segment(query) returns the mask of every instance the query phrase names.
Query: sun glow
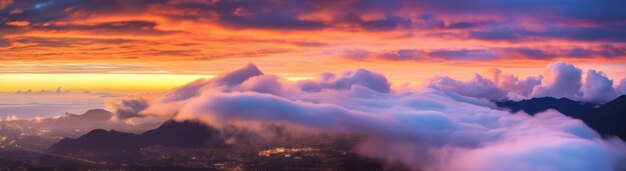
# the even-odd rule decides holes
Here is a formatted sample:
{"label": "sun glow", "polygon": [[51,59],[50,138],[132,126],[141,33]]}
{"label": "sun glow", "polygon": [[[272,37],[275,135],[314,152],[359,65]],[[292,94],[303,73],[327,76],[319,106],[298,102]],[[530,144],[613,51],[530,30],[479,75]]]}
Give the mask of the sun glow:
{"label": "sun glow", "polygon": [[58,87],[71,90],[73,89],[90,90],[106,89],[111,90],[125,90],[148,91],[161,91],[176,87],[200,78],[212,78],[214,75],[186,75],[164,74],[87,74],[81,73],[79,74],[0,74],[0,79],[3,84],[0,84],[0,89],[4,91],[25,91],[30,90],[35,91],[52,89]]}

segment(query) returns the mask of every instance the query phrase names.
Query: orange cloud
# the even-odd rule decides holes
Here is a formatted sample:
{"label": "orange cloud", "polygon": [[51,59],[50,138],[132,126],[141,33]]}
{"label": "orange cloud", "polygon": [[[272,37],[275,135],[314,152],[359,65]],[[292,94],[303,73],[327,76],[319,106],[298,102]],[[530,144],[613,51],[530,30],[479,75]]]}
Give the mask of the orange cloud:
{"label": "orange cloud", "polygon": [[19,26],[23,27],[24,26],[28,26],[30,23],[27,21],[11,21],[13,22],[8,22],[5,24],[12,26]]}
{"label": "orange cloud", "polygon": [[[613,68],[624,68],[626,53],[626,34],[616,31],[623,27],[623,16],[604,14],[605,18],[594,19],[595,11],[584,10],[576,15],[532,3],[521,6],[499,6],[487,0],[476,1],[492,9],[485,11],[482,6],[468,6],[461,3],[408,1],[404,0],[373,2],[359,0],[341,1],[289,2],[281,0],[264,2],[244,1],[82,1],[62,3],[36,3],[21,1],[2,1],[0,17],[7,19],[0,22],[0,53],[4,68],[0,67],[2,73],[85,73],[110,72],[96,67],[112,64],[119,66],[141,64],[138,68],[117,68],[117,73],[150,73],[157,71],[172,74],[196,74],[213,73],[251,62],[278,73],[295,78],[314,77],[319,70],[336,71],[365,67],[383,72],[396,82],[414,82],[435,74],[445,74],[463,78],[471,78],[472,73],[489,67],[500,66],[514,70],[513,74],[532,74],[547,63],[557,60]],[[56,66],[56,64],[85,64],[96,66],[88,70]],[[610,69],[605,73],[612,77],[626,76],[618,69]],[[539,18],[528,12],[531,8],[551,17]],[[55,66],[38,68],[22,64],[54,64]],[[593,2],[597,8],[605,8],[601,2]],[[563,6],[567,9],[578,9],[571,6]],[[442,67],[455,69],[441,71]],[[510,19],[502,16],[517,16]]]}

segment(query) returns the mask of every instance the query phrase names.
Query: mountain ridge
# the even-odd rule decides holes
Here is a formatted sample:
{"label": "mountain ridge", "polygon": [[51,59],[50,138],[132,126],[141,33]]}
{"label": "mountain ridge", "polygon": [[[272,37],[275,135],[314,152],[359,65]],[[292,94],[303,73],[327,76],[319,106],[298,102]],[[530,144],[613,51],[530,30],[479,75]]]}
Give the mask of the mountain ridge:
{"label": "mountain ridge", "polygon": [[558,98],[547,97],[535,98],[518,101],[508,101],[496,102],[497,106],[502,109],[507,109],[513,112],[523,111],[531,115],[550,109],[556,110],[565,115],[573,118],[582,120],[585,124],[599,133],[604,136],[616,136],[626,141],[626,95],[622,95],[615,99],[606,103],[603,105],[576,101],[565,98]]}
{"label": "mountain ridge", "polygon": [[221,145],[221,141],[218,141],[218,131],[215,129],[199,121],[192,120],[178,121],[169,120],[165,122],[158,128],[146,131],[141,134],[128,133],[111,130],[95,129],[75,139],[71,138],[64,138],[50,147],[49,150],[56,153],[78,152],[82,151],[116,153],[136,152],[141,148],[157,145],[175,147],[196,148],[211,145]]}

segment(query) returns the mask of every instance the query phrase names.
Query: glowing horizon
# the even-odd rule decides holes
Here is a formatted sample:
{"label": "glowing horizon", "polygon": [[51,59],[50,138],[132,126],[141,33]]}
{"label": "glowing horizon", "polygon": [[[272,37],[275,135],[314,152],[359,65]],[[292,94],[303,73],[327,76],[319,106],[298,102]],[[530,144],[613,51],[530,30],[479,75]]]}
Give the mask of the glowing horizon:
{"label": "glowing horizon", "polygon": [[[68,90],[124,90],[145,92],[146,91],[162,91],[183,85],[196,79],[211,78],[218,74],[241,67],[243,64],[237,66],[219,67],[220,63],[210,63],[205,66],[214,66],[219,69],[202,74],[197,70],[190,73],[177,74],[176,72],[191,72],[189,71],[175,71],[171,73],[161,73],[145,71],[115,71],[122,73],[108,72],[99,73],[92,71],[88,72],[58,73],[41,71],[37,72],[9,73],[0,74],[0,82],[9,82],[13,84],[0,84],[0,92],[10,92],[31,90],[36,91],[54,89],[58,87]],[[430,64],[394,63],[390,66],[395,70],[390,70],[387,64],[361,62],[356,68],[353,63],[328,67],[322,67],[328,72],[340,73],[346,71],[362,68],[382,73],[388,76],[393,86],[400,86],[408,83],[413,87],[418,86],[424,81],[439,75],[446,75],[459,80],[468,80],[473,78],[475,74],[480,74],[492,69],[500,69],[505,73],[523,77],[540,75],[549,62],[539,62],[526,66],[519,66],[499,67],[495,64],[476,66],[479,64],[466,65],[444,64]],[[285,74],[279,74],[290,80],[298,80],[313,79],[323,72],[316,72],[322,69],[290,67],[288,66],[280,68],[269,66],[260,65],[261,70]],[[608,77],[617,82],[626,77],[626,71],[621,68],[621,64],[614,64],[610,63],[600,64],[574,63],[585,71],[591,69],[603,71]],[[438,68],[447,68],[442,71]]]}
{"label": "glowing horizon", "polygon": [[[252,2],[234,1],[156,1],[152,2],[92,1],[68,1],[46,0],[26,1],[4,0],[0,3],[0,75],[0,82],[10,82],[20,74],[28,74],[28,78],[18,79],[16,84],[24,87],[0,86],[0,91],[12,91],[22,89],[48,89],[60,86],[76,89],[98,89],[104,87],[92,84],[107,85],[107,80],[118,80],[113,89],[166,89],[175,87],[193,79],[190,75],[195,75],[199,78],[218,74],[252,62],[266,71],[292,79],[314,78],[321,72],[340,72],[361,68],[365,68],[386,74],[394,85],[410,84],[415,85],[435,75],[446,75],[463,80],[471,79],[474,74],[497,67],[507,73],[523,76],[538,75],[549,62],[564,61],[588,69],[602,70],[609,78],[618,81],[626,76],[626,35],[623,31],[624,21],[620,9],[613,8],[621,4],[592,2],[564,3],[557,7],[543,4],[518,2],[496,3],[487,0],[472,2],[476,4],[421,1],[404,1],[372,2],[366,1],[318,2],[256,1]],[[65,86],[50,80],[63,77],[62,73],[73,74],[96,74],[93,78],[84,76]],[[135,83],[122,83],[133,77],[139,78]],[[38,79],[44,80],[41,85],[33,81]],[[537,15],[530,11],[540,11],[541,15]],[[84,83],[85,78],[93,83]]]}
{"label": "glowing horizon", "polygon": [[0,0],[0,164],[0,169],[121,169],[292,170],[343,170],[512,171],[616,171],[626,169],[626,71],[626,0],[541,0],[129,0]]}

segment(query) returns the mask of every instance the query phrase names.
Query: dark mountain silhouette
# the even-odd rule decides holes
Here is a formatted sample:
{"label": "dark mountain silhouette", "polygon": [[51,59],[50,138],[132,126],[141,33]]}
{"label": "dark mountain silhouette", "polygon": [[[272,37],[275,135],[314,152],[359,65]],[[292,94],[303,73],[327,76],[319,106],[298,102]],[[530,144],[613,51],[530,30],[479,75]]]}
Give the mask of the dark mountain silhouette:
{"label": "dark mountain silhouette", "polygon": [[141,135],[143,140],[146,141],[147,145],[158,145],[193,148],[202,147],[210,145],[213,146],[222,144],[220,141],[216,142],[219,138],[219,133],[216,129],[212,128],[205,124],[198,121],[184,121],[180,122],[171,120],[169,120],[159,127],[159,128],[151,130],[145,132]]}
{"label": "dark mountain silhouette", "polygon": [[511,101],[495,102],[498,107],[510,109],[513,112],[523,111],[531,115],[535,115],[537,113],[545,111],[549,109],[553,109],[559,111],[559,112],[571,117],[577,118],[585,111],[594,108],[600,105],[584,102],[580,102],[572,100],[565,98],[541,97],[542,98],[534,98],[525,100],[517,101]]}
{"label": "dark mountain silhouette", "polygon": [[103,109],[92,109],[87,111],[83,114],[82,115],[67,113],[62,117],[58,119],[75,120],[87,120],[98,121],[109,120],[113,115],[112,113]]}
{"label": "dark mountain silhouette", "polygon": [[585,111],[585,115],[582,115],[580,119],[584,121],[588,126],[603,134],[612,135],[616,135],[626,141],[626,95],[622,95],[616,99],[609,102],[599,108],[596,108]]}
{"label": "dark mountain silhouette", "polygon": [[[107,110],[101,109],[91,109],[82,114],[65,113],[65,115],[54,117],[32,120],[24,119],[0,121],[0,125],[5,125],[7,124],[35,130],[39,130],[47,132],[46,134],[50,136],[67,137],[76,138],[87,133],[92,130],[97,129],[104,129],[106,130],[115,129],[122,132],[130,132],[138,134],[158,127],[165,121],[165,119],[159,120],[157,119],[136,125],[132,125],[121,122],[112,121],[113,114]],[[0,132],[4,132],[2,129]]]}
{"label": "dark mountain silhouette", "polygon": [[523,111],[531,115],[550,109],[554,109],[567,116],[581,120],[587,124],[591,128],[595,130],[599,133],[605,136],[617,136],[626,141],[626,95],[623,95],[603,105],[599,105],[590,103],[574,101],[569,99],[563,98],[558,99],[549,97],[537,98],[519,101],[510,101],[496,102],[497,107],[508,109],[514,112]]}
{"label": "dark mountain silhouette", "polygon": [[131,133],[127,133],[119,132],[114,130],[108,131],[100,129],[96,129],[76,139],[66,138],[62,139],[50,148],[54,151],[60,151],[58,152],[67,151],[81,150],[90,151],[129,151],[134,150],[139,148],[145,144],[140,135]]}
{"label": "dark mountain silhouette", "polygon": [[141,134],[126,133],[120,132],[114,130],[108,131],[100,129],[93,130],[86,134],[76,139],[69,138],[65,138],[50,147],[49,150],[56,153],[81,152],[90,152],[107,153],[112,155],[129,154],[135,153],[141,148],[156,145],[160,145],[170,147],[178,147],[195,148],[213,145],[211,146],[221,145],[221,141],[218,136],[218,131],[198,121],[175,121],[171,120],[164,123],[159,127],[155,129],[147,131]]}

